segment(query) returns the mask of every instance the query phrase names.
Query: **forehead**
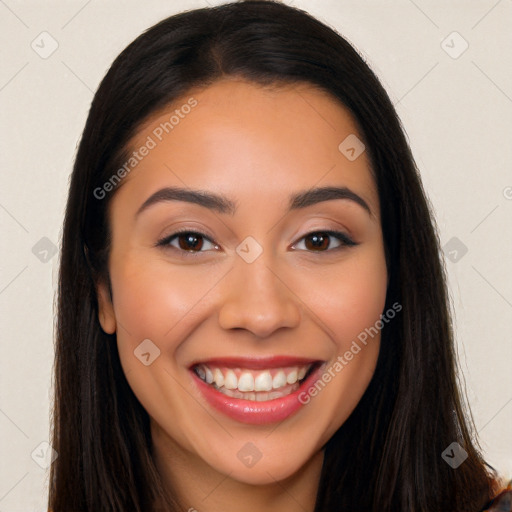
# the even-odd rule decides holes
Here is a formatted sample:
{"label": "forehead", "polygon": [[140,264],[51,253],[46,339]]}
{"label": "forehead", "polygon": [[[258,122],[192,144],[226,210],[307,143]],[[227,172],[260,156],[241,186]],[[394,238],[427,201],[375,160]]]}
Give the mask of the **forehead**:
{"label": "forehead", "polygon": [[283,194],[289,195],[293,189],[302,189],[319,185],[342,185],[357,189],[370,202],[376,204],[377,196],[369,162],[357,124],[347,109],[327,93],[308,84],[284,85],[265,87],[241,80],[226,79],[206,87],[193,89],[170,105],[155,113],[142,124],[129,145],[130,153],[145,147],[151,147],[125,177],[120,196],[149,195],[161,186],[173,184],[217,191],[228,195],[261,194],[270,200]]}

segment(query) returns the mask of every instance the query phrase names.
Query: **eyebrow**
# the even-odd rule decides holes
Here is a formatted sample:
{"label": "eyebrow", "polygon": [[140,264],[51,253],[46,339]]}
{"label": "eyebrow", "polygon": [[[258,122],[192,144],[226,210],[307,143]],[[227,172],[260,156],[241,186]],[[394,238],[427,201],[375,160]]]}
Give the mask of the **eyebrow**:
{"label": "eyebrow", "polygon": [[[174,187],[165,187],[152,194],[140,207],[135,214],[137,216],[152,205],[163,202],[180,201],[196,204],[215,211],[219,213],[232,215],[236,212],[237,204],[233,201],[223,195],[201,190],[194,190],[186,188]],[[367,202],[361,197],[347,187],[341,187],[328,186],[305,190],[289,196],[288,211],[305,208],[322,202],[336,199],[349,200],[354,202],[363,208],[370,216],[374,216]]]}

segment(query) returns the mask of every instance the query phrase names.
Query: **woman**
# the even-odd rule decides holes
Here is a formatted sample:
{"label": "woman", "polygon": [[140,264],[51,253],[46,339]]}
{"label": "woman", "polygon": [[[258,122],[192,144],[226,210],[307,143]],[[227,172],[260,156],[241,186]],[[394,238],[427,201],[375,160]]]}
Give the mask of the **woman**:
{"label": "woman", "polygon": [[379,511],[463,511],[508,510],[502,482],[480,456],[456,382],[453,343],[445,279],[434,222],[411,153],[390,100],[372,71],[342,37],[304,12],[272,1],[247,1],[173,15],[147,31],[119,54],[94,97],[74,166],[63,233],[59,291],[53,447],[60,454],[52,467],[49,506],[52,511],[234,510]]}

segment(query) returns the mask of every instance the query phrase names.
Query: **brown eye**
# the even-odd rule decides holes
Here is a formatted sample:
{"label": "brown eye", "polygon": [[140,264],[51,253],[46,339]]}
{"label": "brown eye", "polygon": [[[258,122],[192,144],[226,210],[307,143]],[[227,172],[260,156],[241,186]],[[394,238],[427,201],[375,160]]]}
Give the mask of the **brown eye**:
{"label": "brown eye", "polygon": [[[298,247],[302,250],[313,252],[328,252],[335,249],[342,248],[345,246],[353,246],[357,244],[342,232],[330,231],[319,231],[310,233],[302,238],[294,248],[297,248],[297,245],[303,244],[303,247]],[[333,243],[335,244],[333,248]]]}
{"label": "brown eye", "polygon": [[196,253],[205,252],[206,250],[217,249],[218,245],[215,244],[205,235],[201,233],[190,231],[181,231],[183,232],[178,232],[166,237],[157,243],[158,246],[168,247],[189,253]]}
{"label": "brown eye", "polygon": [[305,237],[305,245],[308,250],[324,250],[328,248],[330,240],[329,235],[325,235],[321,233],[316,234],[312,234]]}
{"label": "brown eye", "polygon": [[203,245],[203,238],[201,235],[193,233],[188,233],[184,234],[177,235],[178,242],[180,249],[189,251],[193,251],[200,250]]}

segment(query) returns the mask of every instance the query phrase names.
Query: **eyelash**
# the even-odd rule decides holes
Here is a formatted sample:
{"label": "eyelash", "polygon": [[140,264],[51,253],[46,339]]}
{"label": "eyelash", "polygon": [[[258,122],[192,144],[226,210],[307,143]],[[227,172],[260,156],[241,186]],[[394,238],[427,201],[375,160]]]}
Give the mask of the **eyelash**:
{"label": "eyelash", "polygon": [[[207,240],[215,246],[219,246],[209,237],[203,233],[196,231],[184,229],[163,238],[157,242],[156,246],[160,247],[169,248],[179,251],[186,257],[197,257],[201,253],[207,251],[189,251],[176,247],[170,245],[170,242],[182,235],[186,234],[198,236]],[[332,249],[328,249],[319,251],[310,251],[306,249],[306,252],[321,253],[326,253],[357,245],[359,244],[355,242],[343,232],[332,230],[316,230],[308,233],[299,240],[299,242],[313,235],[319,234],[322,235],[337,238],[342,244]]]}

